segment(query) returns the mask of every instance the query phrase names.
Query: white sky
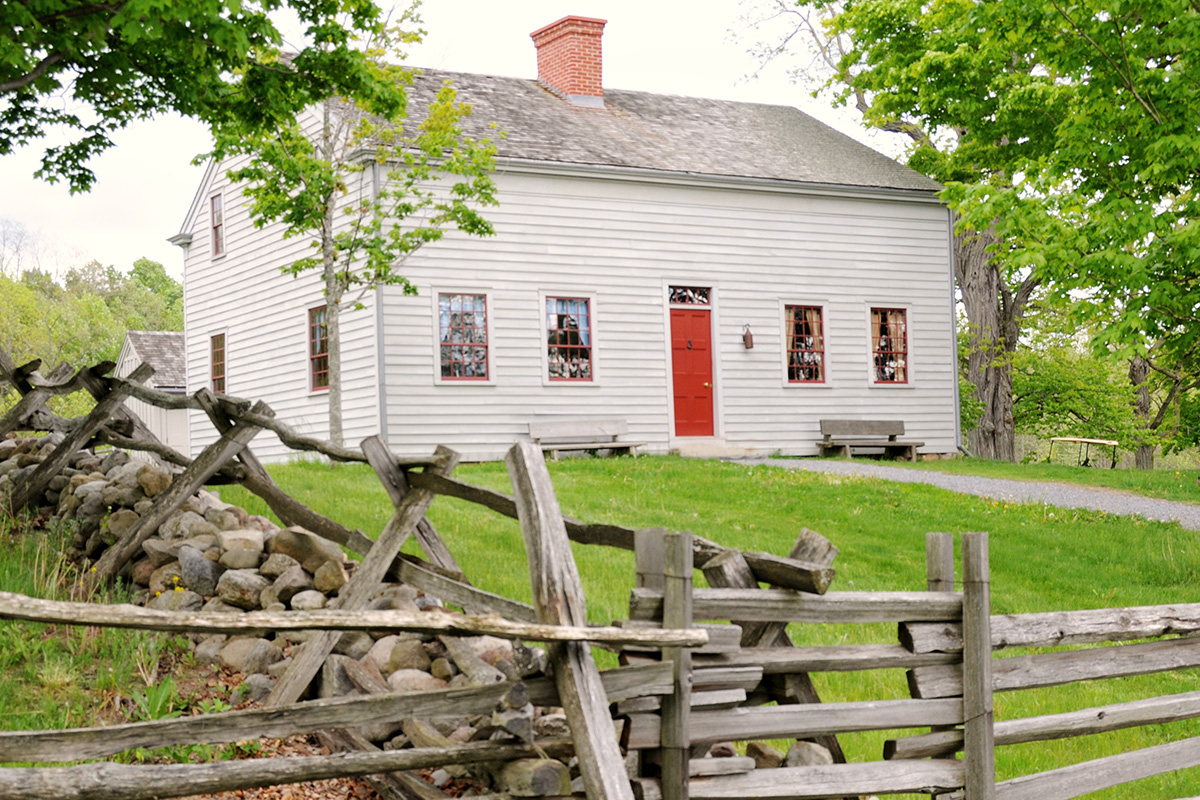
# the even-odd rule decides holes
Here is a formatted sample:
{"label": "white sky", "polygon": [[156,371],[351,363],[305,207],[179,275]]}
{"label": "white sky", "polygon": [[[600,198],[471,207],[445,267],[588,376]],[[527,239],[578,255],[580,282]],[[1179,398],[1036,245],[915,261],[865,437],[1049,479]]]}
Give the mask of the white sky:
{"label": "white sky", "polygon": [[[421,11],[427,36],[422,44],[410,50],[410,66],[536,78],[535,52],[529,33],[569,14],[605,19],[603,83],[605,87],[796,106],[879,148],[887,147],[887,139],[867,139],[849,113],[833,111],[788,79],[783,63],[772,65],[756,78],[747,79],[759,66],[747,50],[759,36],[746,28],[747,5],[736,0],[426,0]],[[90,194],[70,196],[62,184],[50,185],[32,178],[42,152],[34,147],[0,159],[0,216],[18,221],[47,240],[54,253],[46,267],[66,268],[93,258],[126,271],[141,256],[161,262],[177,278],[181,272],[181,251],[164,240],[178,232],[202,175],[203,167],[190,165],[192,158],[208,149],[207,133],[201,125],[175,117],[165,117],[131,127],[115,136],[116,146],[90,164],[98,179]]]}

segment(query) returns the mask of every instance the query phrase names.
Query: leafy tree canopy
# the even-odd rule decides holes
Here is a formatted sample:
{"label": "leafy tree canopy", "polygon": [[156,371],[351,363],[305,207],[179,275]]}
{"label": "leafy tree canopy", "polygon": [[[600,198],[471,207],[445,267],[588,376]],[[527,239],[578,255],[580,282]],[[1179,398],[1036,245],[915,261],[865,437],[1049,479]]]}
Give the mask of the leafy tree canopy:
{"label": "leafy tree canopy", "polygon": [[[110,0],[16,0],[0,3],[0,156],[39,140],[52,129],[67,129],[73,141],[46,148],[37,175],[49,181],[66,180],[73,193],[90,189],[95,177],[86,165],[89,159],[112,145],[112,134],[132,122],[169,110],[206,122],[214,132],[230,129],[251,133],[287,124],[303,107],[335,94],[353,94],[372,84],[372,68],[363,52],[350,45],[356,33],[373,31],[383,24],[383,12],[372,0]],[[305,28],[309,45],[283,59],[280,54],[282,36],[270,14],[289,8]]]}

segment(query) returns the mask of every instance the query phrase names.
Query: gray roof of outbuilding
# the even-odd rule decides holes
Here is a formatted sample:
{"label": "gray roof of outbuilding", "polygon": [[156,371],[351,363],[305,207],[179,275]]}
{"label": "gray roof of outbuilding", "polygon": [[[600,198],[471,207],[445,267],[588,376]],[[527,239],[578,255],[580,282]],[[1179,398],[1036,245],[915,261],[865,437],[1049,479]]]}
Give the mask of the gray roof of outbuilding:
{"label": "gray roof of outbuilding", "polygon": [[[573,105],[538,80],[422,69],[413,84],[410,108],[423,108],[446,79],[458,92],[458,99],[474,107],[464,127],[473,138],[492,137],[501,159],[563,165],[627,168],[673,173],[931,193],[941,188],[936,182],[791,107],[605,89],[603,109]],[[502,140],[488,126],[493,123],[507,135]]]}
{"label": "gray roof of outbuilding", "polygon": [[177,388],[181,389],[186,387],[186,352],[183,332],[155,331],[129,331],[126,335],[136,357],[142,362],[149,364],[155,371],[148,382],[151,387],[159,389]]}

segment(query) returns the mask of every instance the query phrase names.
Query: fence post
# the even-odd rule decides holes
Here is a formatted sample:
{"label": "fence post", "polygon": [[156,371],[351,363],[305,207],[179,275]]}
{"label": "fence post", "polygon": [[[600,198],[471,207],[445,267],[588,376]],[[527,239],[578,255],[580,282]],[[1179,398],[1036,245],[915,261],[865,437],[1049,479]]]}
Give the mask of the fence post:
{"label": "fence post", "polygon": [[992,800],[995,796],[992,659],[990,624],[990,583],[987,533],[964,533],[962,537],[963,559],[963,668],[965,797],[971,800]]}
{"label": "fence post", "polygon": [[[664,648],[663,659],[672,664],[673,693],[663,697],[661,715],[661,781],[663,800],[689,800],[688,782],[690,754],[691,654],[686,648]],[[692,579],[693,575],[692,534],[685,532],[663,533],[663,628],[689,628],[692,624]]]}

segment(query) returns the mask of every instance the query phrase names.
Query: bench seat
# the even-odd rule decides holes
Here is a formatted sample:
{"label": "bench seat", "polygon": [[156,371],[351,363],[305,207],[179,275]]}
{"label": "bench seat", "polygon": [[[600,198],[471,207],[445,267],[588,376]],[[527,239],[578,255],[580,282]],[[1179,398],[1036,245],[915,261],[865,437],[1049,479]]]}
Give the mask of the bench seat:
{"label": "bench seat", "polygon": [[882,457],[899,457],[914,463],[917,459],[917,448],[923,446],[925,442],[897,439],[904,434],[904,423],[900,421],[870,420],[820,420],[820,427],[823,438],[816,443],[822,456],[839,455],[852,459],[854,450],[860,448],[883,449]]}
{"label": "bench seat", "polygon": [[552,460],[557,460],[561,451],[590,451],[609,450],[615,452],[626,452],[636,457],[638,447],[645,446],[646,442],[634,441],[618,441],[618,437],[626,435],[628,431],[627,421],[623,419],[582,418],[578,419],[556,419],[529,422],[529,435],[542,451],[549,454]]}

